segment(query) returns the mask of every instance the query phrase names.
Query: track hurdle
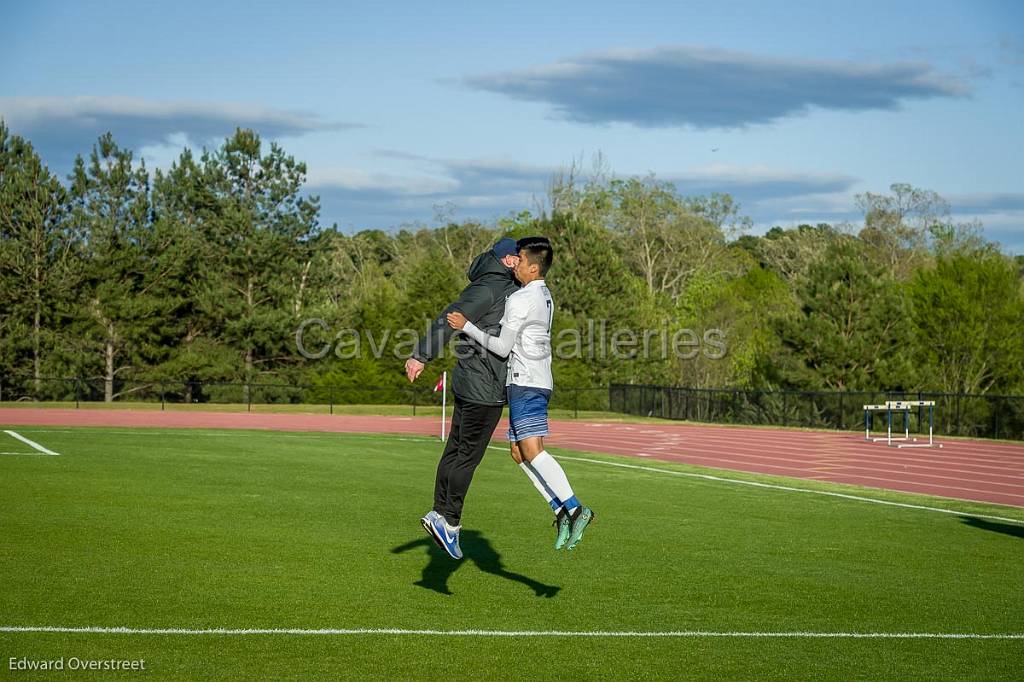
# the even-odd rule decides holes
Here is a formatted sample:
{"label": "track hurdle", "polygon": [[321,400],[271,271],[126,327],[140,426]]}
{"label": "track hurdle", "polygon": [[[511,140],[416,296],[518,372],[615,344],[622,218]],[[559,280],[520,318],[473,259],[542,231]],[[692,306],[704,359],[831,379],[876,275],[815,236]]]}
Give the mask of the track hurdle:
{"label": "track hurdle", "polygon": [[898,409],[904,411],[907,419],[911,407],[927,407],[929,424],[928,433],[928,439],[927,443],[917,443],[915,437],[914,442],[900,443],[896,444],[896,448],[942,447],[942,443],[935,443],[933,435],[934,429],[934,413],[935,401],[927,401],[921,400],[917,401],[890,401],[886,404],[892,405],[892,409]]}
{"label": "track hurdle", "polygon": [[[888,401],[884,404],[870,405],[863,405],[865,430],[865,440],[872,442],[886,442],[887,446],[900,448],[909,447],[942,447],[942,445],[934,442],[934,401]],[[909,430],[910,410],[915,407],[928,407],[929,427],[928,443],[917,443],[917,438],[911,438]],[[875,437],[871,436],[874,412],[886,411],[887,432],[885,437]],[[893,412],[899,412],[903,414],[903,436],[893,436]]]}
{"label": "track hurdle", "polygon": [[863,405],[864,414],[865,436],[865,440],[873,442],[877,440],[886,440],[884,439],[876,439],[871,436],[871,431],[873,423],[873,418],[874,412],[881,411],[889,411],[888,405],[884,404],[879,405]]}
{"label": "track hurdle", "polygon": [[[905,410],[898,407],[902,404],[898,401],[888,401],[884,404],[880,405],[864,405],[865,415],[865,439],[872,442],[880,442],[884,441],[890,446],[897,441],[910,441],[909,426],[909,406]],[[887,429],[887,433],[885,437],[871,437],[871,430],[874,411],[886,411]],[[894,437],[892,428],[893,426],[893,413],[897,408],[902,410],[904,418],[904,435]]]}

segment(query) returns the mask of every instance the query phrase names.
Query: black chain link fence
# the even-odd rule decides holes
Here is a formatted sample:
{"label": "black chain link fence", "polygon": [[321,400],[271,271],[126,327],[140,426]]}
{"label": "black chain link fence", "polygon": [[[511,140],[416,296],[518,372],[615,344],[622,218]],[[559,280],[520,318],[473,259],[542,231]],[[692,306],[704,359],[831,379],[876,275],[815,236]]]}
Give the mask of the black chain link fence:
{"label": "black chain link fence", "polygon": [[[790,426],[858,431],[864,428],[863,404],[882,404],[889,400],[935,400],[935,434],[1024,440],[1024,396],[1004,396],[911,392],[827,392],[703,389],[642,385],[613,384],[609,386],[556,387],[549,407],[577,417],[585,412],[608,412],[711,423]],[[336,406],[363,405],[405,405],[414,416],[418,408],[441,406],[441,392],[433,392],[433,380],[404,387],[338,386],[312,384],[262,383],[115,379],[109,387],[113,403],[152,403],[166,409],[184,405],[244,405],[251,410],[252,406],[291,405],[323,406],[325,412],[333,413]],[[0,402],[50,402],[74,404],[106,402],[107,382],[100,378],[86,378],[5,376],[0,381]],[[913,409],[911,427],[916,431],[927,430],[927,408]]]}
{"label": "black chain link fence", "polygon": [[[935,401],[934,425],[936,434],[1018,440],[1024,440],[1024,396],[1010,396],[951,394],[932,392],[823,392],[702,389],[641,385],[612,384],[609,388],[609,409],[614,412],[689,421],[731,424],[770,425],[848,430],[864,429],[864,405],[897,400]],[[911,426],[916,431],[926,431],[928,426],[927,407],[919,407],[911,411]]]}
{"label": "black chain link fence", "polygon": [[[116,379],[109,383],[101,378],[44,377],[39,379],[19,375],[0,377],[0,402],[32,403],[36,402],[67,403],[79,407],[84,403],[151,403],[165,409],[179,405],[245,405],[249,411],[254,406],[285,405],[319,405],[332,415],[336,406],[361,405],[391,405],[408,406],[414,416],[418,407],[441,406],[441,393],[433,390],[436,379],[422,377],[417,384],[401,387],[357,386],[340,386],[313,384],[263,383]],[[552,396],[551,409],[571,412],[574,417],[585,411],[609,411],[609,393],[606,386],[594,387],[559,387]],[[107,400],[108,389],[112,400]]]}

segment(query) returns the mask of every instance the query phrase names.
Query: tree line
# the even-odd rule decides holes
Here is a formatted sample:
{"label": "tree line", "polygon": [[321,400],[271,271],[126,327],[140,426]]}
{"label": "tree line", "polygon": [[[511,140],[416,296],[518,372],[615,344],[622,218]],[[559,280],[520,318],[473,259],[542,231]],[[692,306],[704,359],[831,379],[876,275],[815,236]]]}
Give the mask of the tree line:
{"label": "tree line", "polygon": [[[563,387],[637,382],[697,387],[829,390],[919,390],[974,393],[1024,394],[1024,258],[1008,256],[982,236],[979,225],[954,223],[947,203],[934,192],[896,183],[887,194],[860,194],[863,225],[803,225],[750,236],[739,206],[726,194],[691,197],[655,177],[620,179],[599,166],[585,177],[577,165],[552,179],[545,205],[488,224],[448,221],[440,226],[346,232],[320,224],[318,199],[305,192],[306,167],[276,144],[265,144],[255,132],[241,129],[215,149],[185,150],[169,168],[150,170],[106,133],[64,178],[55,177],[27,140],[0,125],[0,376],[19,379],[23,396],[46,397],[45,377],[86,377],[101,383],[104,400],[125,399],[147,381],[305,383],[320,386],[402,387],[402,356],[377,344],[400,329],[419,330],[463,289],[470,260],[501,236],[549,235],[557,259],[548,279],[557,304],[555,342],[583,339],[582,352],[567,353],[555,363],[556,382]],[[331,351],[307,358],[298,350],[296,332],[306,320],[317,320],[304,344]],[[357,352],[339,353],[339,331],[353,330],[366,339]],[[593,346],[599,325],[626,349],[616,354]],[[694,353],[664,352],[667,338],[679,340]],[[724,352],[700,352],[711,330]],[[455,364],[448,356],[435,370]]]}

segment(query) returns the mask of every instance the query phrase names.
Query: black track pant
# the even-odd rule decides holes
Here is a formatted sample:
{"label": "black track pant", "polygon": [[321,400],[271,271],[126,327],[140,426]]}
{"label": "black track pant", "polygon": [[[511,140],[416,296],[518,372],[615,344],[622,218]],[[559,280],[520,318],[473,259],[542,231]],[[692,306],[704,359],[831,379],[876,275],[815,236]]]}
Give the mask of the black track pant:
{"label": "black track pant", "polygon": [[503,410],[501,405],[482,405],[464,401],[456,397],[451,427],[446,445],[438,465],[435,485],[434,510],[443,515],[449,524],[456,526],[460,524],[463,504],[475,470],[483,457]]}

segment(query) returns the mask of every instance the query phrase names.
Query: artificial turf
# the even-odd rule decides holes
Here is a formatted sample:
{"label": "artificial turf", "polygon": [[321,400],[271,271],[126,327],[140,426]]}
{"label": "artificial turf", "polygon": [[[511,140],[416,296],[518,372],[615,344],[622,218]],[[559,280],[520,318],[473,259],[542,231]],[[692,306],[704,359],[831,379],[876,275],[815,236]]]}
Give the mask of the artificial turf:
{"label": "artificial turf", "polygon": [[[576,551],[555,552],[548,508],[504,452],[490,451],[476,474],[463,517],[463,563],[452,562],[428,541],[417,520],[429,508],[439,443],[426,438],[348,434],[11,427],[62,456],[0,456],[0,626],[173,628],[428,629],[434,630],[712,632],[1024,633],[1024,525],[595,464],[568,457],[653,466],[670,471],[695,472],[693,467],[556,450],[581,499],[596,510],[598,519]],[[199,635],[26,633],[0,632],[0,670],[8,676],[10,660],[145,658],[146,672],[96,672],[91,675],[178,679],[339,678],[619,679],[632,678],[1019,679],[1024,668],[1024,640],[699,637],[515,637],[375,634],[339,635]],[[964,510],[1024,520],[1024,510],[975,504]],[[921,504],[923,497],[872,491],[869,496]],[[1,433],[0,451],[33,451]],[[825,484],[799,483],[799,487],[834,490]]]}

